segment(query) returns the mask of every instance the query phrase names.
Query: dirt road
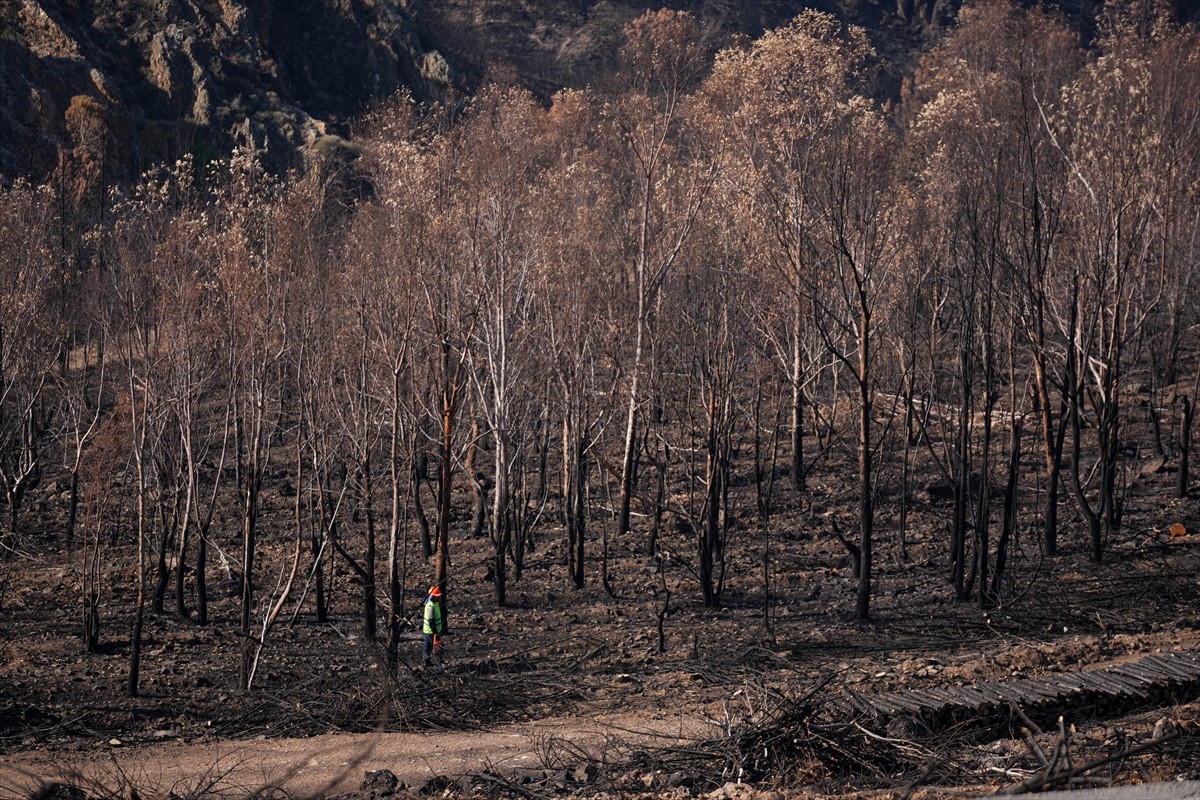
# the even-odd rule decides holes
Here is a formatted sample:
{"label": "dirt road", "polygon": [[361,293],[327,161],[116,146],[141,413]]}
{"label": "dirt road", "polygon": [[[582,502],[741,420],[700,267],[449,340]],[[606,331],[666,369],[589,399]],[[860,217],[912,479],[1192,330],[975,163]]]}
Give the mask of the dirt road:
{"label": "dirt road", "polygon": [[28,798],[43,782],[57,780],[88,788],[137,786],[142,796],[193,795],[205,790],[250,791],[269,786],[282,788],[290,797],[317,797],[357,790],[366,771],[388,769],[409,787],[417,788],[435,776],[455,777],[491,769],[501,772],[542,767],[547,748],[557,739],[597,752],[618,738],[624,743],[697,733],[698,721],[626,714],[587,718],[556,719],[502,727],[486,731],[322,735],[299,739],[265,739],[192,743],[179,741],[128,746],[98,742],[93,752],[36,750],[8,754],[0,765],[0,798]]}

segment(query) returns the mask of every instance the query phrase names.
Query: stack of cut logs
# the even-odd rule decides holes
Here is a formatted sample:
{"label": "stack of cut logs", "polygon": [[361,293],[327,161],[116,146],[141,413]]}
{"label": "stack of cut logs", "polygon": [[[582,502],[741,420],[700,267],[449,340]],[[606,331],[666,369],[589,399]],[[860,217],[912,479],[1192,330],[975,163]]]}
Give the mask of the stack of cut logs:
{"label": "stack of cut logs", "polygon": [[1184,701],[1200,694],[1200,652],[1166,652],[1082,670],[995,682],[860,694],[848,690],[828,698],[827,710],[835,717],[869,717],[877,722],[904,717],[919,720],[931,730],[965,722],[980,724],[1005,722],[1010,719],[1013,704],[1033,719],[1053,720],[1060,715],[1108,714]]}

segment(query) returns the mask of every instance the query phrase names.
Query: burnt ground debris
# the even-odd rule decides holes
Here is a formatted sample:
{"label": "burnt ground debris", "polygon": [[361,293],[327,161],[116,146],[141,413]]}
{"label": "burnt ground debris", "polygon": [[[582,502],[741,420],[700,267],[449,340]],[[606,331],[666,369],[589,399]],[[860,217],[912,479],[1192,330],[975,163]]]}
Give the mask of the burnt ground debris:
{"label": "burnt ground debris", "polygon": [[[813,474],[808,497],[779,512],[771,523],[770,603],[764,603],[761,527],[747,520],[728,550],[729,578],[721,609],[704,609],[682,556],[656,562],[637,535],[609,541],[608,570],[615,597],[604,592],[595,563],[585,590],[570,589],[560,532],[543,531],[505,608],[496,608],[486,578],[489,542],[456,536],[448,668],[444,675],[420,669],[417,625],[424,564],[411,558],[405,614],[408,636],[396,669],[388,669],[381,645],[364,640],[352,576],[339,573],[331,584],[332,621],[317,624],[304,607],[270,633],[255,689],[247,696],[237,692],[236,597],[215,596],[208,627],[165,613],[148,615],[139,698],[123,695],[134,582],[129,547],[118,543],[104,553],[101,652],[82,650],[77,559],[57,542],[50,504],[27,530],[20,559],[5,564],[0,685],[0,753],[90,753],[109,743],[240,741],[382,730],[483,731],[507,724],[633,711],[651,717],[686,712],[706,723],[716,735],[632,745],[615,729],[602,747],[546,744],[537,774],[479,770],[475,777],[443,776],[462,789],[514,797],[607,792],[713,792],[730,782],[824,793],[943,785],[998,787],[1029,779],[1040,767],[1016,717],[985,727],[968,715],[935,727],[836,713],[830,698],[1021,680],[1152,654],[1200,650],[1198,561],[1200,536],[1170,534],[1175,522],[1193,531],[1198,517],[1194,498],[1173,499],[1153,485],[1142,487],[1103,563],[1090,562],[1082,537],[1066,536],[1063,554],[1043,559],[1031,533],[1018,540],[1006,600],[990,611],[954,599],[946,578],[942,511],[936,501],[913,500],[905,562],[893,539],[883,538],[871,623],[853,622],[853,569],[830,527],[847,489],[835,473]],[[1165,692],[1150,699],[1065,704],[1062,717],[1078,764],[1148,740],[1165,719],[1179,735],[1158,749],[1109,764],[1103,779],[1130,782],[1200,776],[1195,693]],[[282,562],[289,545],[284,534],[268,537],[263,550]],[[688,553],[683,533],[667,532],[662,552]],[[1044,749],[1053,751],[1059,732],[1047,724]]]}

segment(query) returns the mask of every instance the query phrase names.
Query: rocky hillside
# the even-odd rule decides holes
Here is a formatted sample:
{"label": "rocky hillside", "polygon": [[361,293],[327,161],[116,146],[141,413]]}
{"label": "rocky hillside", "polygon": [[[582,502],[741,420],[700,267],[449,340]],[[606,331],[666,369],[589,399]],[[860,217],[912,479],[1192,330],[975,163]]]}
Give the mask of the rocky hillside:
{"label": "rocky hillside", "polygon": [[224,151],[239,143],[252,141],[280,158],[337,130],[337,123],[355,115],[372,99],[407,85],[423,90],[448,78],[442,61],[422,45],[412,13],[401,3],[366,0],[47,0],[5,0],[0,31],[0,166],[7,173],[42,173],[53,161],[57,145],[80,146],[92,128],[79,119],[87,116],[111,130],[118,143],[114,153],[119,170],[136,169],[141,161],[196,150]]}
{"label": "rocky hillside", "polygon": [[613,65],[624,25],[643,11],[667,5],[688,10],[700,18],[714,47],[737,33],[756,36],[764,30],[787,23],[804,8],[817,7],[868,29],[877,47],[891,61],[907,62],[933,32],[952,22],[961,0],[763,0],[754,3],[737,0],[551,0],[512,2],[470,0],[444,0],[429,3],[423,20],[436,40],[444,44],[463,73],[477,74],[495,63],[510,63],[535,90],[547,92],[558,86],[587,84]]}
{"label": "rocky hillside", "polygon": [[[103,167],[112,176],[131,175],[153,161],[190,152],[213,156],[248,142],[266,151],[275,166],[287,165],[303,149],[346,133],[346,124],[372,101],[405,86],[424,99],[454,87],[469,90],[492,66],[507,65],[529,86],[545,96],[558,87],[596,81],[613,62],[624,24],[660,0],[195,0],[0,0],[0,174],[44,176],[53,168],[60,148],[103,151]],[[670,0],[669,5],[686,8],[702,18],[715,46],[734,33],[755,34],[791,19],[804,6],[818,6],[866,27],[897,75],[937,30],[951,22],[960,0]]]}

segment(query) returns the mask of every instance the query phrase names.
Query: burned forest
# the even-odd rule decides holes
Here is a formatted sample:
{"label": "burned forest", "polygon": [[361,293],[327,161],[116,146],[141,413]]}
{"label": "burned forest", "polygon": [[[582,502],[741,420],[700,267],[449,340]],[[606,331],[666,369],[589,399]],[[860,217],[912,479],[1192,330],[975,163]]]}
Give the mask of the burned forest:
{"label": "burned forest", "polygon": [[[983,1],[968,5],[890,100],[872,93],[880,61],[864,31],[817,11],[713,53],[700,20],[684,11],[649,11],[626,26],[614,74],[598,85],[538,98],[499,69],[473,95],[420,103],[401,92],[356,121],[353,136],[318,138],[302,170],[271,172],[252,149],[152,165],[134,185],[116,185],[105,166],[123,136],[96,102],[77,97],[66,116],[72,142],[45,183],[14,179],[0,187],[0,756],[0,795],[28,796],[53,779],[64,797],[200,796],[748,797],[1019,792],[1200,778],[1200,498],[1192,456],[1200,358],[1200,33],[1153,3],[1110,4],[1088,41],[1054,11]],[[437,585],[448,625],[444,668],[421,665],[422,606]],[[524,762],[491,738],[506,730],[530,743]],[[274,752],[276,771],[240,769]]]}

